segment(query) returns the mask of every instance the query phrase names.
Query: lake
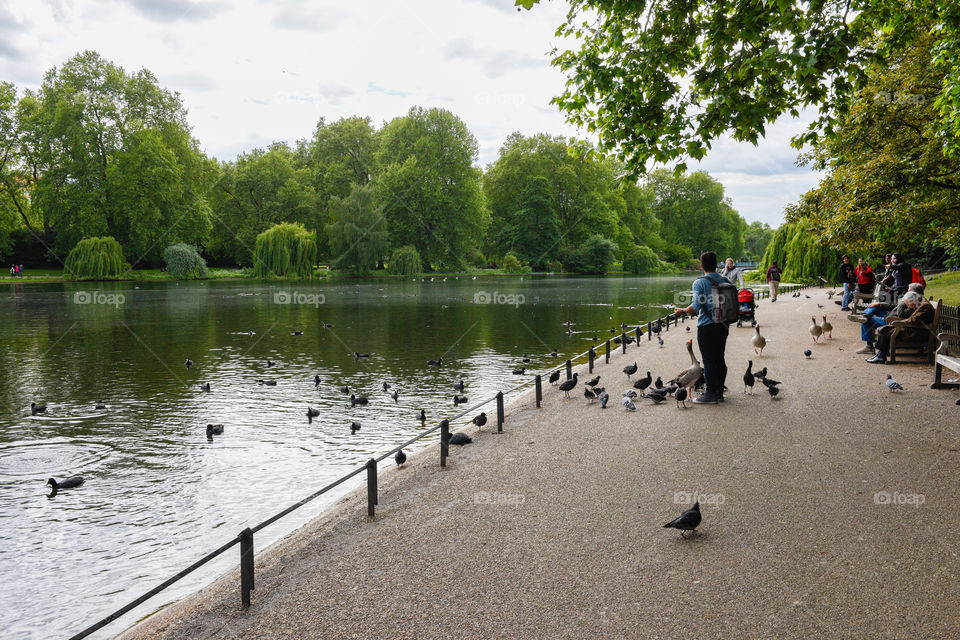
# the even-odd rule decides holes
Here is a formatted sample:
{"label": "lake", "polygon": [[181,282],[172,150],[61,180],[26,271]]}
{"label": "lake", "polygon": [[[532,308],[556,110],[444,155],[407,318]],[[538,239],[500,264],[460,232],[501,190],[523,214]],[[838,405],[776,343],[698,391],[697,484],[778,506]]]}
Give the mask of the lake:
{"label": "lake", "polygon": [[[8,638],[62,638],[85,628],[252,526],[424,429],[415,414],[425,408],[428,427],[455,414],[453,383],[464,378],[471,404],[561,365],[565,358],[612,336],[608,328],[655,319],[671,309],[676,292],[689,290],[693,275],[679,278],[489,277],[342,280],[314,283],[239,281],[120,283],[10,284],[0,294],[0,360],[0,571],[7,585],[0,593],[0,625]],[[236,548],[93,636],[110,637],[164,604],[190,593],[239,564]],[[357,485],[349,483],[256,534],[257,551],[295,529]],[[50,495],[46,479],[83,475],[83,487]],[[341,386],[371,398],[368,406],[352,408]],[[224,434],[207,440],[207,423],[223,423]],[[33,402],[49,405],[46,414],[30,415]],[[396,401],[381,389],[384,380],[400,393]],[[426,366],[427,360],[443,357],[442,368]],[[321,413],[309,423],[306,414],[308,405]],[[523,378],[511,372],[521,365],[530,369]],[[351,435],[350,421],[360,421],[361,430]],[[260,379],[277,381],[275,387],[257,384]]]}

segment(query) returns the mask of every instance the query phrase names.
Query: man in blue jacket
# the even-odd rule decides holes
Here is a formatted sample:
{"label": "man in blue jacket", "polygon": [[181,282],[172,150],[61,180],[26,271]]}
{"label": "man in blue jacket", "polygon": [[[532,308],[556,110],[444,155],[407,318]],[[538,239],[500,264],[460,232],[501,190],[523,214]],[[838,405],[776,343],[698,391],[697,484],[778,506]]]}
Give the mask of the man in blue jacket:
{"label": "man in blue jacket", "polygon": [[714,323],[711,317],[712,305],[717,303],[713,300],[712,287],[724,281],[723,277],[716,272],[717,264],[717,255],[710,250],[700,255],[700,263],[704,275],[693,282],[693,303],[685,308],[675,308],[675,313],[691,314],[698,311],[697,332],[697,341],[702,360],[703,373],[706,383],[706,391],[693,402],[699,404],[716,404],[724,401],[723,392],[727,369],[725,362],[725,347],[728,335],[728,327],[721,323]]}

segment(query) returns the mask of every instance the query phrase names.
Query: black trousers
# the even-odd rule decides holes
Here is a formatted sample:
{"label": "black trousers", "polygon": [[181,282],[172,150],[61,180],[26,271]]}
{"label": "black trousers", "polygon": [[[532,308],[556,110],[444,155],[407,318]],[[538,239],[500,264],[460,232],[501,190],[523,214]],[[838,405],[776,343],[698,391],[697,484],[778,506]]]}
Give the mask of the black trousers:
{"label": "black trousers", "polygon": [[723,389],[727,373],[727,367],[725,363],[725,347],[729,331],[728,327],[722,324],[713,323],[705,325],[698,326],[698,345],[701,355],[706,385],[706,394],[718,397],[723,395]]}

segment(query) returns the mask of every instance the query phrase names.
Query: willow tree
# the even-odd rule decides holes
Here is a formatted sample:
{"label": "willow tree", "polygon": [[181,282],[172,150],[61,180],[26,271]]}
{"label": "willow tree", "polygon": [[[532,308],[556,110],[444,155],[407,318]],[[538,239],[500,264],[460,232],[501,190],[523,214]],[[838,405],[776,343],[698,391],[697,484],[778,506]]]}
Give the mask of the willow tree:
{"label": "willow tree", "polygon": [[254,253],[254,272],[257,277],[267,278],[272,277],[288,277],[311,278],[317,254],[316,232],[309,232],[299,223],[281,223],[257,235]]}
{"label": "willow tree", "polygon": [[774,260],[784,272],[783,279],[787,281],[800,282],[815,281],[821,276],[831,281],[836,275],[840,262],[840,252],[825,245],[811,230],[809,222],[801,220],[782,224],[774,234],[772,239],[768,245],[759,268],[763,275]]}
{"label": "willow tree", "polygon": [[130,265],[125,262],[121,245],[112,237],[92,237],[81,240],[70,252],[65,261],[65,275],[69,278],[80,280],[102,280],[117,279],[129,271]]}

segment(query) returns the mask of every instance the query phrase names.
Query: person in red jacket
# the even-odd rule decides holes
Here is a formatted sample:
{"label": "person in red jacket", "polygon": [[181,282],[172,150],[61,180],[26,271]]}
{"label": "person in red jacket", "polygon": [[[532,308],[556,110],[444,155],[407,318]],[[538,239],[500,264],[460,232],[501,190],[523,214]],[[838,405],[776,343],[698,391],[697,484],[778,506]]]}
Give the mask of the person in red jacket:
{"label": "person in red jacket", "polygon": [[874,290],[876,281],[874,272],[867,262],[863,258],[859,258],[857,267],[855,269],[855,274],[858,292],[862,294],[872,294]]}

